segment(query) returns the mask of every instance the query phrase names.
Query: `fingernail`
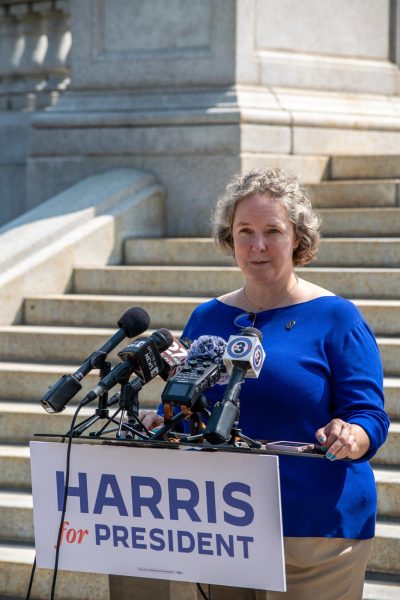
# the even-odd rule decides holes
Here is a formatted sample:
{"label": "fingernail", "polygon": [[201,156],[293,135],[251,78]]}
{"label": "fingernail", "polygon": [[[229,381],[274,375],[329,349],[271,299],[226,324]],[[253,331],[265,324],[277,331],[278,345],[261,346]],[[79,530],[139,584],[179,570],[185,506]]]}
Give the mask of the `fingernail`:
{"label": "fingernail", "polygon": [[336,458],[336,457],[333,453],[329,452],[326,455],[326,457],[330,460],[334,461]]}
{"label": "fingernail", "polygon": [[326,451],[327,447],[326,449],[326,446],[321,445],[321,449],[322,451]]}
{"label": "fingernail", "polygon": [[319,435],[318,440],[321,444],[324,442],[324,438],[321,436],[320,437]]}

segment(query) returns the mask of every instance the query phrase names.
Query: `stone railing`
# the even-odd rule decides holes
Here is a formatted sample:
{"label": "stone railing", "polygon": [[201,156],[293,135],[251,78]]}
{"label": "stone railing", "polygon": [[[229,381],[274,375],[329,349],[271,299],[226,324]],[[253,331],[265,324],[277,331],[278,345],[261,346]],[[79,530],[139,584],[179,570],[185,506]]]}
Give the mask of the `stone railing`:
{"label": "stone railing", "polygon": [[69,0],[0,0],[0,110],[36,110],[55,103],[59,95],[69,84],[68,58],[72,42],[71,32],[69,26]]}

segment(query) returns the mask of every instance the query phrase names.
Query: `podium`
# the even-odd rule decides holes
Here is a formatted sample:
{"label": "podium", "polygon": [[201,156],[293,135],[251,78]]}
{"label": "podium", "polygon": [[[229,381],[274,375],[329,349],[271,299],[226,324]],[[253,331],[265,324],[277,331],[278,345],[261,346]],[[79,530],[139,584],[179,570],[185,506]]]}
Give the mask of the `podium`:
{"label": "podium", "polygon": [[[66,514],[63,522],[58,569],[109,574],[111,597],[135,599],[134,591],[145,590],[146,600],[152,599],[147,581],[152,580],[159,597],[173,598],[169,592],[174,591],[173,600],[191,600],[197,598],[196,582],[217,586],[213,598],[223,598],[224,586],[265,590],[285,591],[285,575],[280,497],[278,456],[253,453],[223,452],[195,447],[176,448],[152,447],[126,442],[100,443],[86,439],[72,444]],[[30,443],[35,539],[38,568],[53,568],[65,488],[67,444],[56,441],[35,441]],[[248,598],[244,588],[242,598]]]}

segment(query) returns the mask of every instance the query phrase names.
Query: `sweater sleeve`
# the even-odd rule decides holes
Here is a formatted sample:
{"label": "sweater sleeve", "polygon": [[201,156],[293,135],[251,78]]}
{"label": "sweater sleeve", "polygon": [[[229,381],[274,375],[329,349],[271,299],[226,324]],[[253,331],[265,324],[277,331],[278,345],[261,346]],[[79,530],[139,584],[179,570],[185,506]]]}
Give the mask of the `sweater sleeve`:
{"label": "sweater sleeve", "polygon": [[383,373],[382,364],[377,343],[373,334],[364,320],[357,322],[345,335],[336,334],[329,347],[329,351],[332,379],[332,387],[333,411],[334,417],[361,426],[366,432],[370,440],[370,446],[368,452],[357,461],[366,461],[373,457],[388,436],[389,419],[384,409],[383,380]]}

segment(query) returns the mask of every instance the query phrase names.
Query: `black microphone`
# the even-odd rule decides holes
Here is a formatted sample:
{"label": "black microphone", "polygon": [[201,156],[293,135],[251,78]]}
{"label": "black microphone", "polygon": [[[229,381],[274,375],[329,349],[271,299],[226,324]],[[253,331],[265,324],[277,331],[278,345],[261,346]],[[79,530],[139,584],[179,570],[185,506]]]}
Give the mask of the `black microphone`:
{"label": "black microphone", "polygon": [[239,420],[239,396],[245,376],[258,377],[265,357],[264,351],[261,345],[262,333],[256,328],[249,327],[242,330],[241,334],[229,338],[223,358],[226,368],[232,372],[221,402],[215,404],[205,430],[204,437],[210,443],[216,445],[229,441],[234,424]]}
{"label": "black microphone", "polygon": [[41,404],[46,411],[50,413],[57,413],[62,411],[70,400],[81,390],[82,386],[80,382],[93,368],[100,368],[109,352],[111,351],[126,337],[131,338],[141,334],[148,329],[150,322],[150,318],[147,312],[143,309],[139,307],[132,307],[122,315],[118,322],[119,330],[96,351],[91,354],[84,362],[74,374],[70,375],[63,375],[46,393],[40,401]]}
{"label": "black microphone", "polygon": [[139,377],[141,383],[146,383],[155,377],[162,371],[164,367],[160,352],[168,347],[173,340],[173,337],[169,330],[163,328],[154,332],[151,336],[144,338],[139,338],[120,351],[118,355],[121,359],[125,359],[100,380],[96,386],[86,395],[83,401],[85,405],[104,394],[117,384],[122,384],[127,382],[134,371]]}
{"label": "black microphone", "polygon": [[167,350],[173,343],[174,339],[169,329],[161,328],[148,337],[137,339],[119,352],[118,356],[123,360],[129,359],[133,364],[133,369],[138,376],[146,383],[158,375],[162,374],[166,368],[161,353]]}

